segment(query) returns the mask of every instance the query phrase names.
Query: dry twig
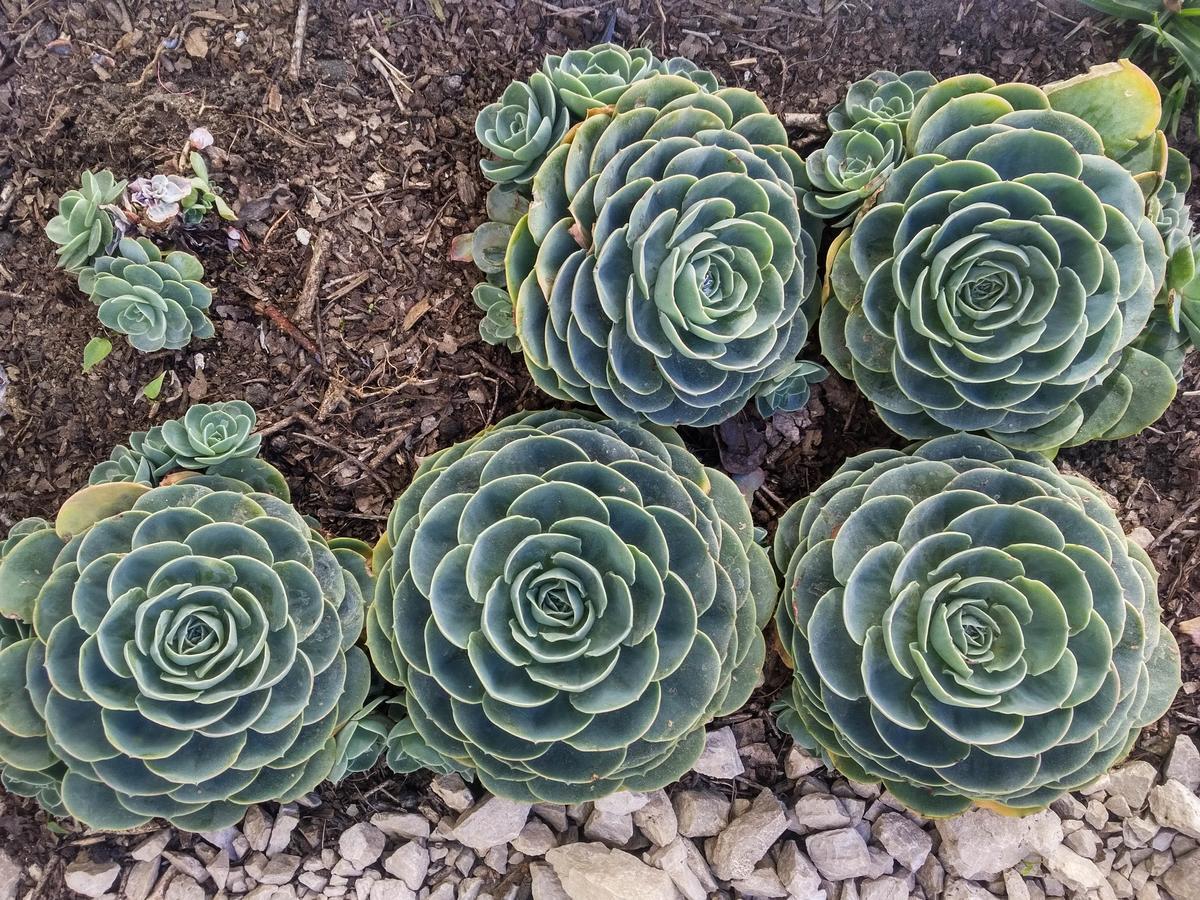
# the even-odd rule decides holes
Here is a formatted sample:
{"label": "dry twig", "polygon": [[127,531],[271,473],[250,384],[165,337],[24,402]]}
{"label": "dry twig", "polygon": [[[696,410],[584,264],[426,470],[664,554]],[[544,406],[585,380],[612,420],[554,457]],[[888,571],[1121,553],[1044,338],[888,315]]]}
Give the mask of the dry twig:
{"label": "dry twig", "polygon": [[323,279],[326,266],[329,241],[329,233],[322,229],[312,243],[312,252],[305,281],[297,302],[296,313],[298,320],[306,325],[311,326],[315,318],[318,293]]}
{"label": "dry twig", "polygon": [[308,0],[298,0],[291,58],[288,71],[289,78],[294,81],[299,79],[303,53],[303,49],[307,25],[309,5]]}

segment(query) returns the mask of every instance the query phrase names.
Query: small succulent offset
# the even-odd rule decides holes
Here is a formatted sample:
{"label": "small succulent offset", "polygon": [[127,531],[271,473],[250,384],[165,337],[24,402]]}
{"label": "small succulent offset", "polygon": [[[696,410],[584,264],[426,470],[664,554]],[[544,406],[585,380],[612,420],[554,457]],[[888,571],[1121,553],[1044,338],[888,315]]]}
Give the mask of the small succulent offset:
{"label": "small succulent offset", "polygon": [[181,469],[242,481],[254,490],[273,494],[285,500],[289,499],[288,487],[281,474],[273,467],[257,458],[261,448],[261,436],[252,433],[257,419],[255,410],[245,401],[224,401],[211,404],[196,404],[180,419],[172,419],[147,431],[133,432],[127,444],[115,448],[109,459],[93,467],[88,483],[134,482],[153,487],[159,485],[171,473]]}
{"label": "small succulent offset", "polygon": [[146,216],[152,223],[161,224],[168,222],[175,218],[180,212],[180,202],[192,192],[191,181],[184,176],[156,174],[149,178],[140,178],[133,181],[129,186],[131,202],[143,208]]}
{"label": "small succulent offset", "polygon": [[98,308],[98,316],[102,324],[126,336],[132,347],[143,352],[183,349],[193,338],[210,339],[215,333],[214,325],[204,312],[211,306],[213,292],[201,282],[205,271],[195,256],[181,251],[172,251],[165,255],[147,238],[121,238],[113,256],[100,256],[88,267],[79,271],[79,287]]}
{"label": "small succulent offset", "polygon": [[126,182],[116,180],[110,171],[104,170],[94,173],[90,170],[83,173],[80,188],[63,193],[58,202],[58,214],[47,224],[46,233],[50,240],[59,245],[57,253],[59,257],[58,266],[73,274],[78,272],[114,245],[114,217],[105,207],[114,204],[125,190]]}
{"label": "small succulent offset", "polygon": [[792,689],[781,704],[779,724],[854,781],[883,783],[895,798],[923,815],[948,816],[977,805],[1022,813],[1040,808],[1097,777],[1129,753],[1141,728],[1164,714],[1180,686],[1180,649],[1160,619],[1156,574],[1148,555],[1125,535],[1099,490],[1081,478],[1060,475],[1047,460],[977,436],[952,434],[902,451],[875,450],[849,460],[814,494],[792,507],[780,521],[774,554],[788,585],[776,616],[781,642],[796,666]]}
{"label": "small succulent offset", "polygon": [[368,612],[367,644],[376,669],[389,681],[404,688],[409,720],[391,742],[411,759],[436,762],[474,774],[489,792],[522,801],[583,802],[621,790],[656,790],[688,771],[703,748],[706,723],[743,705],[759,678],[765,650],[761,628],[768,621],[778,590],[766,553],[757,545],[747,504],[727,476],[702,466],[669,429],[651,429],[554,410],[514,415],[487,432],[427,458],[389,516],[388,529],[376,551],[378,591]]}
{"label": "small succulent offset", "polygon": [[362,630],[364,598],[373,588],[362,557],[348,550],[332,549],[291,506],[273,495],[208,488],[199,477],[156,489],[133,483],[94,484],[73,495],[60,509],[54,525],[25,538],[0,563],[0,597],[4,612],[32,623],[32,635],[0,652],[0,763],[13,790],[45,783],[59,792],[63,809],[85,825],[110,831],[136,828],[158,816],[185,830],[210,831],[237,823],[251,804],[302,797],[330,773],[337,758],[337,733],[362,707],[369,685],[369,663],[355,644]]}
{"label": "small succulent offset", "polygon": [[905,129],[915,107],[928,88],[938,80],[928,71],[910,71],[900,75],[886,70],[879,70],[851,85],[844,100],[832,109],[826,118],[832,131],[848,130],[865,123],[888,122]]}
{"label": "small succulent offset", "polygon": [[709,94],[681,76],[657,75],[629,86],[612,110],[590,116],[544,162],[534,180],[534,201],[511,235],[506,257],[506,279],[525,361],[537,385],[552,396],[592,405],[619,420],[703,426],[724,421],[757,395],[773,394],[779,378],[793,372],[817,304],[816,245],[820,222],[797,211],[796,177],[803,164],[789,146],[784,126],[753,93],[732,87]]}
{"label": "small succulent offset", "polygon": [[825,219],[836,219],[835,227],[844,227],[850,224],[862,209],[868,208],[893,171],[905,158],[904,133],[900,125],[890,121],[866,120],[847,129],[836,131],[825,146],[813,152],[805,161],[802,198],[805,210],[815,216]]}
{"label": "small succulent offset", "polygon": [[873,207],[834,242],[820,333],[824,353],[839,373],[855,381],[888,425],[907,438],[926,438],[957,431],[981,431],[1012,447],[1053,452],[1056,448],[1135,434],[1160,416],[1176,392],[1170,368],[1132,344],[1146,325],[1164,280],[1166,263],[1163,241],[1146,212],[1145,196],[1132,174],[1113,160],[1153,134],[1158,122],[1158,93],[1144,73],[1124,61],[1045,89],[1023,84],[998,84],[983,75],[959,75],[927,89],[909,121],[907,139],[912,156],[892,173]]}

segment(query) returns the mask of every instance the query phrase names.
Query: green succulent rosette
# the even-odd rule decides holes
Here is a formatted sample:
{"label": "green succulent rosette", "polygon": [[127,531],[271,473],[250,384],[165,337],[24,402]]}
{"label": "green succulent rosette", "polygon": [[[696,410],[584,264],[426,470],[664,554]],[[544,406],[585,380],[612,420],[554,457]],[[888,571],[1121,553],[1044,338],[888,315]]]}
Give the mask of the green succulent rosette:
{"label": "green succulent rosette", "polygon": [[892,121],[866,120],[846,130],[835,131],[825,146],[813,152],[805,161],[802,200],[806,211],[822,219],[836,219],[835,227],[848,226],[865,206],[869,206],[893,171],[905,158],[903,129]]}
{"label": "green succulent rosette", "polygon": [[632,84],[611,112],[592,115],[545,161],[534,180],[534,202],[513,231],[506,257],[507,288],[514,304],[517,335],[533,380],[551,396],[593,405],[617,420],[707,426],[725,420],[795,365],[816,301],[814,236],[820,223],[797,212],[796,177],[802,166],[781,124],[754,94],[737,88],[708,93],[684,78],[661,75]]}
{"label": "green succulent rosette", "polygon": [[364,597],[373,587],[362,555],[329,546],[291,506],[273,495],[228,490],[229,480],[196,474],[179,484],[153,488],[131,482],[87,486],[62,505],[53,529],[38,529],[9,552],[0,566],[2,610],[32,623],[32,636],[0,650],[0,761],[12,790],[48,782],[67,814],[92,827],[109,830],[136,828],[158,816],[185,830],[208,831],[238,823],[251,804],[295,799],[313,789],[335,766],[338,730],[364,705],[370,674],[366,654],[355,646],[363,627]]}
{"label": "green succulent rosette", "polygon": [[519,801],[582,802],[622,790],[651,790],[672,782],[693,766],[704,745],[705,724],[742,706],[759,679],[765,651],[762,633],[776,598],[776,582],[765,552],[757,545],[747,504],[727,476],[699,464],[674,433],[554,410],[513,416],[483,434],[427,458],[395,505],[377,553],[378,590],[368,613],[367,644],[378,673],[405,690],[410,744],[398,743],[410,760],[430,751],[453,768],[474,773],[488,791]]}
{"label": "green succulent rosette", "polygon": [[165,255],[147,238],[121,238],[114,256],[101,256],[79,272],[79,287],[97,307],[101,323],[126,337],[131,346],[142,352],[183,349],[193,339],[210,339],[216,332],[205,311],[211,306],[213,291],[201,283],[205,271],[195,256],[181,251],[172,251]]}
{"label": "green succulent rosette", "polygon": [[889,122],[904,130],[916,105],[928,88],[937,83],[937,79],[928,71],[910,71],[899,75],[888,70],[878,70],[851,85],[844,100],[830,111],[827,118],[831,130],[835,132],[854,128],[860,124],[874,122]]}
{"label": "green succulent rosette", "polygon": [[1156,574],[1148,555],[1125,536],[1099,490],[1083,479],[1060,475],[1046,459],[973,435],[952,435],[899,451],[875,450],[850,459],[817,491],[791,508],[780,521],[774,549],[777,564],[787,575],[776,620],[781,642],[796,666],[791,690],[781,702],[779,724],[854,781],[883,783],[897,799],[923,815],[952,816],[975,804],[1022,813],[1039,808],[1094,779],[1129,753],[1141,728],[1164,715],[1180,686],[1179,648],[1159,617]]}
{"label": "green succulent rosette", "polygon": [[533,73],[528,82],[514,81],[505,90],[500,100],[483,108],[476,117],[475,130],[477,139],[495,158],[482,160],[480,166],[485,177],[496,183],[528,184],[548,153],[561,141],[569,126],[569,112],[552,81],[541,73]]}
{"label": "green succulent rosette", "polygon": [[[1009,446],[1042,451],[1134,434],[1159,417],[1174,396],[1175,382],[1169,367],[1133,345],[1149,319],[1165,277],[1166,254],[1138,184],[1127,170],[1106,155],[1107,147],[1126,148],[1132,140],[1108,121],[1097,127],[1065,109],[1096,110],[1072,89],[1052,94],[1028,84],[997,84],[983,75],[963,75],[929,88],[915,108],[906,136],[912,156],[892,173],[873,207],[831,248],[828,289],[820,330],[823,352],[840,374],[855,381],[888,425],[907,438],[926,438],[957,431],[980,431]],[[1118,119],[1124,108],[1108,103],[1106,114]],[[1099,82],[1084,84],[1090,97]]]}
{"label": "green succulent rosette", "polygon": [[107,252],[114,242],[114,219],[104,207],[116,202],[125,191],[126,181],[117,181],[110,171],[83,171],[80,188],[63,193],[58,202],[58,214],[47,224],[46,233],[50,240],[58,245],[58,267],[72,273],[77,273],[92,262],[96,257]]}
{"label": "green succulent rosette", "polygon": [[616,103],[630,84],[658,73],[660,63],[647,48],[629,50],[611,43],[603,43],[587,49],[571,50],[562,55],[554,54],[546,55],[542,70],[553,85],[561,101],[569,111],[574,120],[582,120],[592,111]]}
{"label": "green succulent rosette", "polygon": [[721,81],[715,73],[702,68],[693,61],[684,57],[673,57],[660,62],[658,68],[660,73],[685,78],[693,82],[704,91],[714,93],[722,87]]}

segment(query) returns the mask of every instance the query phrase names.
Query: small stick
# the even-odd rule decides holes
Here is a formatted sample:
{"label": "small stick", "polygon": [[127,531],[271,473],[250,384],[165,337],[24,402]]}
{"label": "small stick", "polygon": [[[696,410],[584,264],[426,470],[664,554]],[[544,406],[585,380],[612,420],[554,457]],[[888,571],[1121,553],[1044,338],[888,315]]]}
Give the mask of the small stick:
{"label": "small stick", "polygon": [[316,236],[305,281],[297,303],[297,318],[306,325],[311,325],[315,317],[317,298],[327,263],[326,259],[329,241],[328,232],[322,230]]}
{"label": "small stick", "polygon": [[253,301],[253,308],[258,314],[267,318],[315,358],[319,362],[323,361],[316,343],[297,327],[286,314],[268,300],[257,300]]}
{"label": "small stick", "polygon": [[1191,517],[1200,507],[1200,497],[1194,501],[1158,535],[1156,536],[1147,549],[1151,549],[1161,544],[1183,524],[1195,522]]}
{"label": "small stick", "polygon": [[289,78],[294,81],[299,79],[307,24],[309,5],[308,0],[298,0],[294,35],[292,47],[292,55],[288,71]]}
{"label": "small stick", "polygon": [[827,130],[822,115],[815,113],[783,112],[782,117],[785,126],[812,131]]}

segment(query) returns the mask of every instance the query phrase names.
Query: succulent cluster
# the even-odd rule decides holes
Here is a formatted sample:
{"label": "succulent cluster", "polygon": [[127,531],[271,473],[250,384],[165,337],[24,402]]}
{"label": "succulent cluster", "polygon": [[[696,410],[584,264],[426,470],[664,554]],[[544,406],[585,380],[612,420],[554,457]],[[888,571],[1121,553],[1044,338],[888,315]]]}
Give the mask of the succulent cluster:
{"label": "succulent cluster", "polygon": [[377,557],[378,590],[367,620],[367,644],[377,671],[405,691],[414,758],[435,753],[446,766],[474,772],[487,790],[512,799],[580,802],[616,791],[659,788],[689,770],[703,748],[705,723],[742,705],[758,680],[765,650],[761,631],[776,600],[776,583],[764,550],[756,544],[747,504],[727,477],[698,463],[673,433],[556,411],[514,415],[486,433],[427,458],[393,509]]}
{"label": "succulent cluster", "polygon": [[143,352],[184,348],[194,337],[201,339],[213,337],[214,325],[204,312],[211,306],[213,292],[201,282],[205,271],[196,257],[183,251],[172,251],[165,255],[147,238],[121,238],[113,255],[99,256],[79,272],[79,287],[97,307],[101,323],[126,337],[131,346]]}
{"label": "succulent cluster", "polygon": [[[1171,368],[1133,344],[1148,322],[1166,274],[1166,252],[1136,177],[1114,159],[1155,132],[1158,93],[1143,73],[1124,62],[1043,90],[1028,84],[999,85],[983,75],[962,75],[926,88],[908,121],[907,146],[912,155],[889,175],[873,206],[834,241],[828,278],[831,297],[821,316],[821,347],[838,372],[855,381],[890,427],[909,438],[926,438],[957,431],[980,431],[1014,448],[1044,450],[1133,434],[1160,416],[1176,390]],[[1095,101],[1112,95],[1122,98],[1116,106]]]}
{"label": "succulent cluster", "polygon": [[880,781],[907,806],[927,815],[951,815],[977,803],[1021,811],[1044,807],[1063,792],[1083,786],[1128,754],[1141,728],[1164,714],[1180,685],[1179,650],[1169,630],[1159,622],[1156,573],[1144,551],[1126,537],[1098,489],[1082,479],[1059,475],[1043,457],[1011,451],[988,438],[955,434],[901,451],[875,450],[849,460],[817,491],[791,508],[780,522],[774,552],[787,584],[776,618],[782,642],[795,664],[795,677],[779,723],[855,781]]}
{"label": "succulent cluster", "polygon": [[159,816],[186,830],[212,830],[236,823],[251,803],[300,797],[329,775],[337,759],[337,732],[361,709],[369,684],[369,664],[355,644],[362,630],[365,597],[373,590],[364,559],[349,549],[332,549],[292,507],[274,495],[209,487],[201,476],[157,489],[129,481],[91,485],[71,497],[60,510],[53,527],[37,528],[6,553],[0,568],[2,612],[31,624],[33,634],[0,650],[0,758],[7,787],[55,802],[77,819],[96,828],[128,829]]}
{"label": "succulent cluster", "polygon": [[262,437],[253,433],[257,418],[255,410],[245,401],[225,401],[216,403],[192,405],[181,419],[169,420],[144,432],[133,432],[127,445],[118,445],[108,458],[94,467],[89,478],[89,484],[116,482],[134,482],[148,486],[157,486],[172,473],[184,470],[241,482],[246,489],[273,494],[286,501],[290,498],[289,488],[280,472],[258,457]]}
{"label": "succulent cluster", "polygon": [[72,273],[77,273],[98,256],[109,251],[115,242],[114,217],[107,208],[118,200],[125,190],[126,182],[117,180],[109,170],[94,172],[89,170],[82,173],[80,187],[63,193],[58,202],[58,214],[47,224],[46,233],[50,240],[58,245],[58,266]]}

